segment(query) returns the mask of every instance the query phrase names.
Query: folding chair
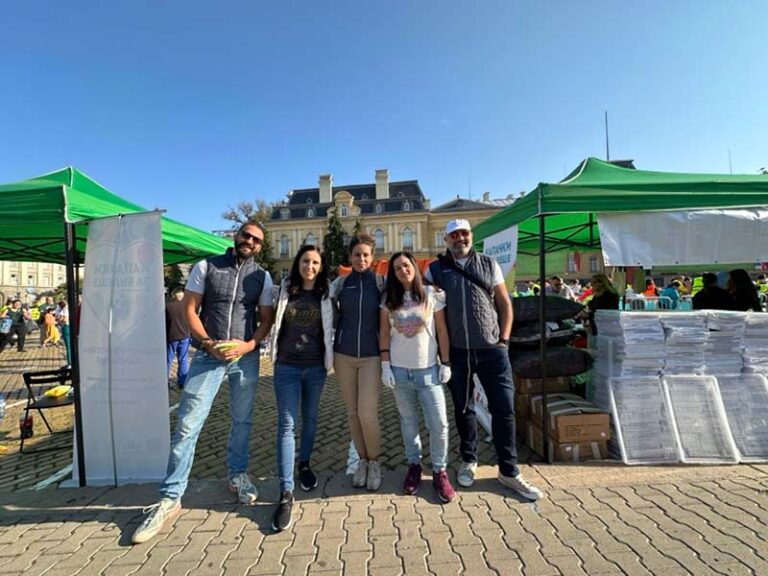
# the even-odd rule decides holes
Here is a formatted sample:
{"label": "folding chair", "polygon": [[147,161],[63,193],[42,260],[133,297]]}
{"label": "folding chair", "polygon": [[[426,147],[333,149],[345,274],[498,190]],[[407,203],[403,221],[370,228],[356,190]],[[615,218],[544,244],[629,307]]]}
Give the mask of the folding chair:
{"label": "folding chair", "polygon": [[[56,370],[23,372],[23,379],[28,393],[27,404],[24,411],[24,419],[26,420],[31,410],[36,410],[51,435],[70,432],[71,429],[54,432],[44,415],[42,410],[65,407],[74,404],[74,397],[68,394],[56,397],[45,396],[45,391],[59,385],[71,384],[71,370],[68,366]],[[58,449],[58,447],[50,447],[24,451],[25,434],[20,433],[20,453],[31,453],[48,451]]]}

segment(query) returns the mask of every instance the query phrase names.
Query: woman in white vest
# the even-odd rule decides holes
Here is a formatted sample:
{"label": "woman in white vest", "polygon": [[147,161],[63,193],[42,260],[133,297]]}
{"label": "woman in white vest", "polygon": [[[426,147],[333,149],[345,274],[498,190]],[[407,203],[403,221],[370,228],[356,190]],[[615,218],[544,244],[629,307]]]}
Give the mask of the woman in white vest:
{"label": "woman in white vest", "polygon": [[309,491],[317,487],[317,479],[310,467],[310,460],[315,438],[320,397],[325,383],[327,372],[333,365],[333,307],[329,292],[329,285],[322,255],[316,247],[307,245],[301,248],[294,259],[289,277],[282,282],[278,293],[274,329],[271,345],[271,358],[274,365],[274,388],[278,411],[277,454],[281,498],[273,517],[273,530],[280,531],[291,526],[294,485],[295,427],[301,405],[301,435],[299,457],[299,480],[302,490]]}

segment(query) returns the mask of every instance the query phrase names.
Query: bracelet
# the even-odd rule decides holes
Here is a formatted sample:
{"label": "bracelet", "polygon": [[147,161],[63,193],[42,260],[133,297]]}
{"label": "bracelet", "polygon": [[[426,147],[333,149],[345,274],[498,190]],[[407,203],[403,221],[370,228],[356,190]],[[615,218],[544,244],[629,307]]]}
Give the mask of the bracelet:
{"label": "bracelet", "polygon": [[450,361],[445,361],[441,359],[440,362],[443,366],[445,366],[450,367],[451,365]]}
{"label": "bracelet", "polygon": [[390,352],[390,349],[380,349],[379,352],[380,354],[385,352],[388,353]]}

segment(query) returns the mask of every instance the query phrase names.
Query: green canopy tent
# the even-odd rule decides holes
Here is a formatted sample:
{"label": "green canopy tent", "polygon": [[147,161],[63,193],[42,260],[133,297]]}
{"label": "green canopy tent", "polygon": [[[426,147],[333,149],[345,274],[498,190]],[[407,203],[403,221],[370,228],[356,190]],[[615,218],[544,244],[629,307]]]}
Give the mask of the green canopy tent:
{"label": "green canopy tent", "polygon": [[[541,183],[532,191],[505,209],[477,225],[473,230],[476,247],[481,247],[485,238],[514,226],[518,226],[517,243],[518,254],[539,255],[539,278],[547,278],[545,254],[559,251],[593,249],[600,247],[600,238],[597,227],[597,213],[616,212],[636,212],[759,207],[768,205],[768,175],[733,175],[670,173],[628,169],[593,158],[588,158],[560,183]],[[540,333],[545,335],[546,298],[540,298]],[[547,413],[547,395],[542,381],[541,393],[543,397],[542,429],[546,431]],[[546,376],[546,341],[542,339],[540,349],[542,377]],[[548,455],[548,435],[544,433],[544,453]]]}
{"label": "green canopy tent", "polygon": [[[70,167],[49,174],[15,183],[0,186],[0,260],[51,262],[66,265],[67,297],[70,311],[77,309],[75,284],[77,280],[76,267],[84,262],[88,221],[100,218],[148,211],[116,195],[75,169]],[[161,224],[163,256],[165,264],[185,263],[223,252],[231,245],[230,241],[163,217]],[[77,340],[77,315],[72,314],[71,347],[72,377],[75,393],[75,417],[77,430],[83,430],[79,385],[79,358]],[[85,486],[86,478],[83,438],[78,432],[76,439],[80,485]]]}
{"label": "green canopy tent", "polygon": [[[518,253],[538,255],[542,246],[545,253],[566,250],[590,249],[599,247],[596,213],[750,207],[768,205],[768,176],[760,175],[685,174],[628,169],[594,158],[588,158],[560,183],[540,183],[535,189],[500,212],[478,224],[474,229],[474,241],[479,244],[484,238],[513,226],[518,226]],[[541,237],[540,223],[546,216],[546,226]]]}
{"label": "green canopy tent", "polygon": [[[143,212],[147,210],[114,194],[78,170],[70,167],[52,173],[15,183],[0,185],[0,201],[3,208],[0,212],[0,260],[34,261],[66,264],[64,224],[72,224],[75,241],[76,262],[82,263],[84,259],[88,220],[115,215]],[[161,224],[164,262],[170,264],[193,262],[209,255],[223,252],[231,245],[230,241],[164,217]]]}

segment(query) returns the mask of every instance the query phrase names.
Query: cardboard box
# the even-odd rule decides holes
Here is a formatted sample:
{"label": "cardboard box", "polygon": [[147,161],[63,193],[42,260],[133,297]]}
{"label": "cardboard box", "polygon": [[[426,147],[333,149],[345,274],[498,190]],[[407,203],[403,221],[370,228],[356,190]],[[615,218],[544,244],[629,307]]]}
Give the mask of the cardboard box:
{"label": "cardboard box", "polygon": [[[557,443],[577,443],[595,441],[607,441],[610,437],[610,416],[594,404],[574,394],[552,394],[547,396],[548,433]],[[542,396],[538,395],[530,397],[530,420],[537,423],[542,421]]]}
{"label": "cardboard box", "polygon": [[[541,380],[537,378],[527,378],[514,374],[513,377],[517,394],[541,394]],[[548,378],[544,379],[545,388],[547,393],[565,393],[570,392],[570,377],[558,377],[554,378]]]}
{"label": "cardboard box", "polygon": [[[592,460],[604,460],[609,458],[608,452],[607,441],[603,440],[596,440],[584,442],[566,443],[559,443],[551,439],[548,448],[550,462],[566,462],[575,463],[584,462]],[[544,457],[544,436],[541,428],[529,422],[527,429],[527,444],[533,451]]]}

